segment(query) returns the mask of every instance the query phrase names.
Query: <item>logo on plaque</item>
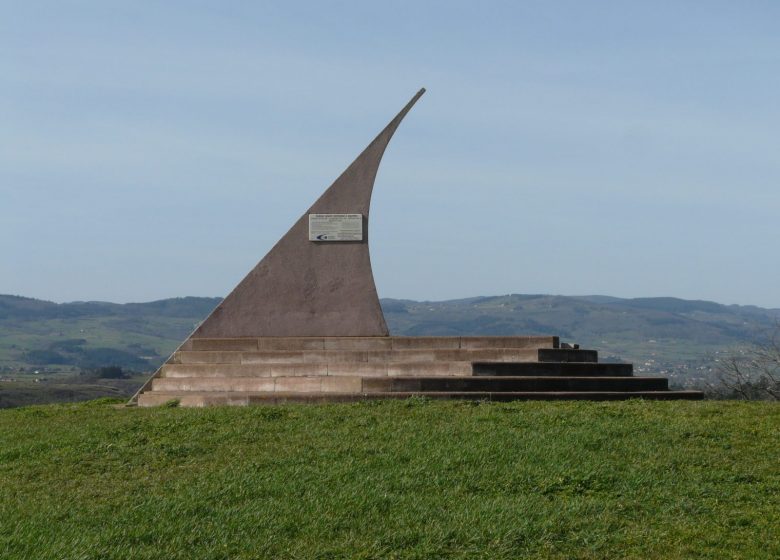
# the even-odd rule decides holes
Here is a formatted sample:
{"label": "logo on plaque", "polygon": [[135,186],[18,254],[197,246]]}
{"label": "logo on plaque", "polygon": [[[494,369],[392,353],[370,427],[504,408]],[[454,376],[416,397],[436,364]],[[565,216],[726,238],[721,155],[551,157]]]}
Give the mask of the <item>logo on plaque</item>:
{"label": "logo on plaque", "polygon": [[309,241],[363,241],[363,218],[362,214],[309,214]]}

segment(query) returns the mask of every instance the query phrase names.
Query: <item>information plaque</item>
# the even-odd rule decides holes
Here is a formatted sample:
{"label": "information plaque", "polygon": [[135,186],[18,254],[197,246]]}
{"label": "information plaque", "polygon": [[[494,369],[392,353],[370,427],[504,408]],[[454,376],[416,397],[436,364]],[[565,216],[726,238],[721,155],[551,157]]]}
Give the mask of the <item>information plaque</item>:
{"label": "information plaque", "polygon": [[362,214],[309,214],[309,241],[363,241],[363,218]]}

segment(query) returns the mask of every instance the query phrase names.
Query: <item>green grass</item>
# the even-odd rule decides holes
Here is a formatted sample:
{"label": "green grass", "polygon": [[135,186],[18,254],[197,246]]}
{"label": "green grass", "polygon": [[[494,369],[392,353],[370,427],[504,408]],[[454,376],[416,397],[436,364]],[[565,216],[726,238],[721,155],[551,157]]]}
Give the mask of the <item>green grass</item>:
{"label": "green grass", "polygon": [[765,403],[703,402],[542,403],[477,404],[413,401],[274,407],[194,409],[118,409],[105,402],[0,410],[0,557],[82,559],[199,558],[780,558],[780,406]]}

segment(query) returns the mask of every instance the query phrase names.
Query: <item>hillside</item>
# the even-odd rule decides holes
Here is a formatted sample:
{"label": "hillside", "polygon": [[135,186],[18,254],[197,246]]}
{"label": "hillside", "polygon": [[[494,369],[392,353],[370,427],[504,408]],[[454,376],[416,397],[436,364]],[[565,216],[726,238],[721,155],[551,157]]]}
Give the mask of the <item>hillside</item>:
{"label": "hillside", "polygon": [[147,371],[153,369],[167,357],[172,351],[214,307],[220,298],[183,297],[144,303],[117,304],[102,302],[77,302],[60,304],[16,296],[0,295],[0,367],[8,371],[21,367],[58,369],[91,368],[109,365],[118,365],[132,370]]}
{"label": "hillside", "polygon": [[[603,296],[511,295],[434,302],[384,299],[382,303],[391,332],[400,335],[473,335],[558,334],[564,340],[599,350],[605,360],[626,360],[634,362],[638,373],[652,372],[668,375],[676,386],[695,386],[707,379],[715,354],[745,344],[780,320],[780,311],[748,306],[728,306],[710,302],[663,298],[623,299]],[[134,372],[150,372],[158,366],[211,310],[219,302],[219,298],[184,297],[144,303],[117,304],[102,302],[77,302],[60,304],[16,296],[0,295],[0,379],[20,381],[32,377],[50,382],[103,366],[115,365]]]}
{"label": "hillside", "polygon": [[105,402],[0,410],[0,520],[0,557],[8,560],[36,558],[133,559],[250,558],[491,558],[599,559],[604,558],[733,558],[774,559],[780,556],[777,454],[780,406],[764,403],[710,402],[579,402],[471,403],[412,400],[396,402],[209,409],[114,408]]}
{"label": "hillside", "polygon": [[597,349],[604,359],[633,361],[638,372],[663,373],[683,384],[705,378],[717,354],[754,341],[776,325],[780,317],[780,310],[673,298],[648,298],[624,299],[605,296],[512,295],[481,297],[439,302],[420,302],[401,300],[383,300],[383,306],[392,332],[405,335],[453,335],[558,334],[563,341],[578,343],[583,347]]}

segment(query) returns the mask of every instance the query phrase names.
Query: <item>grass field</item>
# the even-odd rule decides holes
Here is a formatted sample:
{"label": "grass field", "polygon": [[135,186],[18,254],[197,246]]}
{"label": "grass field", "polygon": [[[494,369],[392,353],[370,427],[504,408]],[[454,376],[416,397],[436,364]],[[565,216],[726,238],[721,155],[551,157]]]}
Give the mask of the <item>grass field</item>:
{"label": "grass field", "polygon": [[780,406],[763,403],[713,402],[529,402],[505,404],[412,401],[275,407],[195,409],[118,409],[106,401],[0,410],[0,557],[4,559],[270,558],[780,558]]}

